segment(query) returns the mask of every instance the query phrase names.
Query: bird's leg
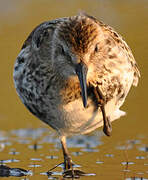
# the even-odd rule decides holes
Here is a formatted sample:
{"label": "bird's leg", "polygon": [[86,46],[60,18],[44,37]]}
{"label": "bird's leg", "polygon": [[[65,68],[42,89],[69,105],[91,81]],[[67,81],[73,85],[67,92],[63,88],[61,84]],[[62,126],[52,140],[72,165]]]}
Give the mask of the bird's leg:
{"label": "bird's leg", "polygon": [[103,121],[104,125],[103,130],[106,135],[109,136],[111,135],[112,128],[111,123],[109,119],[106,115],[105,109],[104,105],[105,107],[105,102],[106,102],[105,98],[98,86],[95,88],[94,87],[94,92],[99,104],[100,108],[102,112],[103,117]]}
{"label": "bird's leg", "polygon": [[64,171],[69,169],[73,169],[73,165],[72,167],[73,163],[72,165],[72,160],[69,154],[66,143],[66,138],[64,135],[62,138],[61,136],[61,141],[62,147],[64,158]]}
{"label": "bird's leg", "polygon": [[[74,177],[74,173],[72,160],[68,152],[67,146],[66,143],[66,138],[67,137],[63,136],[60,138],[61,140],[62,147],[64,158],[64,175],[66,172],[69,176],[69,173],[73,179]],[[63,164],[63,163],[61,163],[52,168],[48,171],[48,174],[51,175],[51,171],[58,167],[59,165]],[[82,174],[84,174],[83,171]]]}

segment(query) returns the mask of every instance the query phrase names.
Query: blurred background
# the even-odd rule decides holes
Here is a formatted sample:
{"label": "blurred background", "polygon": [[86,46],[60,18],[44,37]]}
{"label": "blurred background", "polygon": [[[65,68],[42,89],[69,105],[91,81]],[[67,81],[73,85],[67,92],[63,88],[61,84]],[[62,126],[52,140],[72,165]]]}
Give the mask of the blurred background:
{"label": "blurred background", "polygon": [[[78,12],[83,11],[101,20],[105,23],[115,28],[116,31],[122,35],[132,50],[141,72],[141,78],[137,88],[133,87],[128,96],[122,109],[127,112],[127,115],[118,120],[113,123],[113,131],[111,139],[102,135],[101,136],[102,145],[98,148],[98,143],[95,148],[100,150],[94,156],[86,154],[86,157],[91,163],[92,157],[97,161],[100,156],[100,153],[118,154],[115,160],[110,161],[110,166],[105,167],[105,163],[99,167],[101,170],[102,176],[91,177],[90,179],[98,179],[98,177],[102,177],[102,179],[107,179],[106,175],[108,168],[110,173],[113,172],[112,179],[124,179],[122,178],[118,178],[121,174],[121,168],[117,173],[116,169],[123,160],[119,158],[124,157],[123,152],[116,152],[115,146],[123,144],[127,147],[126,144],[129,140],[135,143],[137,139],[139,142],[129,153],[128,157],[136,164],[134,167],[125,178],[135,177],[139,177],[138,172],[141,172],[141,169],[146,169],[145,164],[148,164],[148,158],[147,151],[141,151],[136,149],[141,148],[148,147],[148,120],[147,116],[148,86],[148,61],[147,57],[148,41],[148,0],[87,0],[17,0],[1,0],[0,3],[0,132],[5,132],[6,135],[13,130],[24,129],[37,129],[41,127],[49,128],[31,114],[28,111],[20,101],[16,93],[13,82],[13,69],[14,63],[23,43],[34,27],[44,21],[50,20],[61,17],[76,15]],[[86,167],[91,171],[93,166],[94,173],[98,173],[98,167],[95,162],[90,168]],[[142,170],[142,177],[148,178],[148,173],[146,170]],[[144,160],[140,161],[140,166],[139,161],[135,159],[138,155],[144,157]],[[79,158],[83,165],[84,156],[82,157],[76,158],[76,162]],[[5,152],[5,159],[7,158],[10,146]],[[62,154],[60,150],[59,155],[60,160],[62,160]],[[1,151],[0,153],[0,160],[4,157]],[[102,131],[101,127],[98,131]],[[0,138],[1,144],[3,142]],[[116,160],[119,159],[118,164]],[[22,152],[24,151],[19,147]],[[106,174],[104,171],[105,168]]]}

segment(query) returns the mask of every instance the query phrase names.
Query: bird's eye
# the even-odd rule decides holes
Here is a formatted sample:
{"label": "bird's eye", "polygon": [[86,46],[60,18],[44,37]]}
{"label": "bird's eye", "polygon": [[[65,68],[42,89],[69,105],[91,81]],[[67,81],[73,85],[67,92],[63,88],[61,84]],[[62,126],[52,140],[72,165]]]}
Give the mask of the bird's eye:
{"label": "bird's eye", "polygon": [[96,44],[94,51],[97,52],[99,51],[98,44]]}
{"label": "bird's eye", "polygon": [[65,52],[62,46],[59,46],[59,49],[60,53],[64,55],[65,53]]}

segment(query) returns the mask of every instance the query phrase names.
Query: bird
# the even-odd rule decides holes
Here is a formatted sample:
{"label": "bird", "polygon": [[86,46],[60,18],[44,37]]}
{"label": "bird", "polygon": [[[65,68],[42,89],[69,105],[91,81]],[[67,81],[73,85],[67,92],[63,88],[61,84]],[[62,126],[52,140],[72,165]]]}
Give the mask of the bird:
{"label": "bird", "polygon": [[73,164],[72,159],[68,151],[67,145],[66,141],[68,137],[78,134],[87,134],[102,126],[104,132],[107,136],[111,136],[112,128],[111,122],[125,115],[125,112],[120,109],[132,85],[137,86],[139,80],[140,74],[138,67],[131,50],[123,38],[113,28],[94,17],[85,13],[80,13],[74,16],[59,18],[54,20],[46,21],[37,26],[31,33],[24,43],[15,63],[13,75],[15,87],[18,95],[23,103],[31,113],[55,130],[61,142],[64,159],[64,167],[65,171],[71,169]]}

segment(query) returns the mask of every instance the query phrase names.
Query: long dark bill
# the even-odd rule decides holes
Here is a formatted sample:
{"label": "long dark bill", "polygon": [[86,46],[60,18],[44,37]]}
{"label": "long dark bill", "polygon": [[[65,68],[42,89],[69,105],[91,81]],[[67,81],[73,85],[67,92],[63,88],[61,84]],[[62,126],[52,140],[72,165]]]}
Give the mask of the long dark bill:
{"label": "long dark bill", "polygon": [[87,68],[85,64],[81,62],[81,64],[80,62],[77,66],[76,64],[76,72],[78,76],[80,82],[81,92],[83,103],[83,104],[86,109],[87,105],[87,83],[86,79],[87,73]]}

